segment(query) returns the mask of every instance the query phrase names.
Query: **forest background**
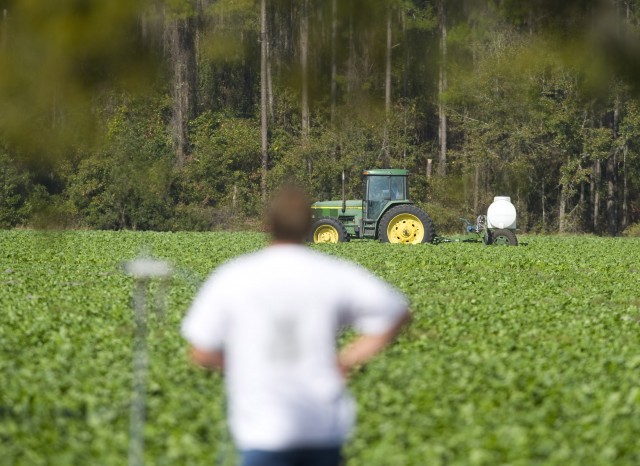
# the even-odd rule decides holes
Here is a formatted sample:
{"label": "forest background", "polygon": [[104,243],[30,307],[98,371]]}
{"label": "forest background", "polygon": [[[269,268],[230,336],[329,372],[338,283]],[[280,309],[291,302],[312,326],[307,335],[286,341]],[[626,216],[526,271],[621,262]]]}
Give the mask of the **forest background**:
{"label": "forest background", "polygon": [[136,0],[59,0],[52,2],[1,0],[0,33],[0,227],[192,230],[256,227],[270,189],[289,179],[304,184],[316,199],[340,198],[342,170],[346,171],[348,197],[361,198],[361,170],[384,166],[411,170],[411,198],[427,210],[440,232],[461,229],[459,217],[483,214],[494,195],[510,195],[518,211],[520,228],[526,232],[590,232],[600,234],[640,234],[640,0]]}

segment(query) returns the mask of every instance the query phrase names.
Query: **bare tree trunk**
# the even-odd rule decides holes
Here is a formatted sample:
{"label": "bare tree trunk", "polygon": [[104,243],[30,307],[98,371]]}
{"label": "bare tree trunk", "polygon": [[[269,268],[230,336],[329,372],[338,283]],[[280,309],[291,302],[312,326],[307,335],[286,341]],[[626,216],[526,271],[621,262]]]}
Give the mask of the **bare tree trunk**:
{"label": "bare tree trunk", "polygon": [[336,52],[337,30],[337,0],[332,0],[332,10],[331,33],[331,96],[330,121],[333,128],[335,124],[336,103],[337,97],[337,65],[336,63],[337,59]]}
{"label": "bare tree trunk", "polygon": [[143,43],[148,51],[155,51],[163,48],[163,40],[168,41],[168,33],[164,7],[160,0],[150,0],[140,14],[140,33]]}
{"label": "bare tree trunk", "polygon": [[[588,208],[586,206],[587,201],[586,200],[586,184],[583,180],[580,183],[580,197],[578,205],[580,206],[582,213],[586,212]],[[583,214],[580,216],[581,224],[581,230],[586,231],[589,227],[588,222],[589,221],[585,222],[585,215]]]}
{"label": "bare tree trunk", "polygon": [[356,87],[356,51],[354,33],[353,8],[353,2],[351,2],[351,9],[349,21],[349,55],[347,69],[348,76],[347,81],[347,92],[352,93]]}
{"label": "bare tree trunk", "polygon": [[599,189],[601,170],[600,159],[595,159],[592,176],[592,184],[593,200],[592,204],[593,210],[593,226],[594,232],[597,232],[599,225],[599,218],[600,194]]}
{"label": "bare tree trunk", "polygon": [[623,149],[623,199],[622,208],[621,231],[627,228],[629,224],[628,194],[627,175],[627,153],[628,149],[626,144]]}
{"label": "bare tree trunk", "polygon": [[440,55],[439,86],[439,102],[438,106],[439,122],[439,131],[438,129],[440,151],[439,153],[438,174],[442,177],[446,176],[447,149],[447,120],[446,111],[443,100],[443,96],[447,89],[447,76],[446,72],[447,50],[447,38],[446,15],[444,0],[440,0],[438,4],[440,29]]}
{"label": "bare tree trunk", "polygon": [[544,179],[542,180],[541,193],[541,197],[542,219],[542,231],[546,233],[546,206],[545,199],[546,201],[545,184]]}
{"label": "bare tree trunk", "polygon": [[426,177],[428,179],[430,179],[432,176],[432,165],[433,159],[429,158],[428,160],[427,158]]}
{"label": "bare tree trunk", "polygon": [[339,157],[341,142],[341,137],[338,133],[337,128],[336,116],[337,96],[337,50],[336,52],[337,38],[338,19],[337,10],[337,0],[332,0],[331,21],[331,99],[330,118],[331,128],[336,139],[333,145],[332,153],[333,159],[337,161]]}
{"label": "bare tree trunk", "polygon": [[172,89],[173,103],[173,112],[172,125],[176,156],[176,165],[181,168],[190,152],[188,133],[188,123],[193,118],[195,111],[196,67],[195,44],[195,20],[192,16],[184,19],[168,19],[168,38],[170,46],[173,75]]}
{"label": "bare tree trunk", "polygon": [[479,195],[480,173],[480,165],[476,164],[475,168],[474,185],[474,195],[473,206],[474,216],[477,217],[479,210]]}
{"label": "bare tree trunk", "polygon": [[389,134],[391,103],[391,59],[392,39],[391,16],[391,8],[387,8],[386,46],[386,56],[385,60],[386,64],[385,75],[385,121],[383,139],[383,166],[388,167],[390,162]]}
{"label": "bare tree trunk", "polygon": [[631,8],[630,1],[627,1],[625,2],[626,10],[625,16],[628,23],[630,22],[630,18]]}
{"label": "bare tree trunk", "polygon": [[[617,150],[614,150],[607,160],[607,228],[609,236],[616,236],[618,231],[617,228],[617,158]],[[615,141],[618,135],[619,111],[619,102],[617,97],[613,115],[613,121],[612,136]]]}
{"label": "bare tree trunk", "polygon": [[126,229],[126,211],[123,200],[122,202],[121,200],[120,207],[120,228],[122,229]]}
{"label": "bare tree trunk", "polygon": [[610,236],[616,236],[617,232],[617,222],[616,220],[617,216],[616,201],[616,180],[617,174],[616,153],[614,152],[607,160],[607,201],[606,205],[607,217],[607,231]]}
{"label": "bare tree trunk", "polygon": [[262,152],[261,191],[262,200],[266,203],[267,195],[267,181],[268,159],[268,130],[267,107],[268,105],[267,92],[268,83],[267,85],[268,55],[267,16],[267,0],[261,0],[261,32],[260,36],[261,44],[261,77],[260,81],[261,99],[261,148]]}
{"label": "bare tree trunk", "polygon": [[566,228],[566,215],[567,193],[566,185],[562,185],[561,189],[559,210],[558,221],[558,229],[559,233],[565,232]]}
{"label": "bare tree trunk", "polygon": [[404,8],[401,13],[401,17],[403,40],[404,66],[403,67],[403,89],[402,93],[403,97],[403,151],[402,156],[403,164],[403,168],[406,168],[406,160],[408,145],[407,135],[408,131],[407,111],[408,103],[408,79],[409,59],[407,39],[406,14]]}
{"label": "bare tree trunk", "polygon": [[232,210],[235,212],[237,208],[237,184],[234,184],[233,186],[232,197]]}
{"label": "bare tree trunk", "polygon": [[272,54],[270,42],[268,35],[267,38],[267,94],[268,106],[269,112],[269,116],[272,121],[274,120],[274,96],[273,92],[272,69],[272,63],[271,54]]}
{"label": "bare tree trunk", "polygon": [[300,43],[302,83],[301,99],[302,135],[305,140],[307,140],[309,135],[310,129],[309,102],[308,91],[308,39],[309,29],[308,6],[308,0],[303,0],[302,5],[300,21]]}

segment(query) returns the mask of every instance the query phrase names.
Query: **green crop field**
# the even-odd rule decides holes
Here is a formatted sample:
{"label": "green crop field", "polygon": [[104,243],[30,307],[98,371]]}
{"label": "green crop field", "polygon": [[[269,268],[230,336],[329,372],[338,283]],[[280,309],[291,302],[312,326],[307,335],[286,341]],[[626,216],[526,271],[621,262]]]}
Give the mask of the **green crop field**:
{"label": "green crop field", "polygon": [[[529,245],[515,248],[459,244],[405,246],[363,242],[316,247],[323,251],[357,261],[403,290],[411,298],[414,320],[395,346],[354,376],[350,384],[359,402],[359,426],[346,450],[349,466],[401,465],[640,465],[640,240],[555,237],[520,238]],[[134,326],[132,303],[133,280],[124,273],[121,265],[144,251],[174,263],[176,273],[168,283],[151,285],[150,307],[167,310],[163,316],[152,313],[149,322],[149,366],[145,438],[148,465],[228,465],[234,456],[224,420],[220,377],[190,367],[177,327],[198,286],[213,267],[236,255],[259,248],[267,241],[261,234],[93,232],[46,233],[14,231],[0,233],[0,465],[122,465],[127,463]]]}

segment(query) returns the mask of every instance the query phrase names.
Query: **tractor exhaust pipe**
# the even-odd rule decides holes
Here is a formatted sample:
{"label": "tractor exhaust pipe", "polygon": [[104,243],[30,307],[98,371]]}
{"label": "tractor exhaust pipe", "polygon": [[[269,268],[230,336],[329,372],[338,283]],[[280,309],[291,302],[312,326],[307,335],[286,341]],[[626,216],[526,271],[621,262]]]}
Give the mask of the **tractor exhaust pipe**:
{"label": "tractor exhaust pipe", "polygon": [[342,213],[344,214],[346,211],[346,203],[345,184],[345,172],[343,169],[342,174]]}

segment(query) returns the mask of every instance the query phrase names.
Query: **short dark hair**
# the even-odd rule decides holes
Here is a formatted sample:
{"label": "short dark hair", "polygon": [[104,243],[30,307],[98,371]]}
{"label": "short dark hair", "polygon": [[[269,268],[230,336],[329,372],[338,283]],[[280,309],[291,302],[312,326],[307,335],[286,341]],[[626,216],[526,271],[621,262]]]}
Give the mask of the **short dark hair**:
{"label": "short dark hair", "polygon": [[312,221],[311,202],[305,190],[295,185],[284,185],[275,192],[268,207],[266,218],[266,225],[274,240],[288,242],[301,243],[305,241],[310,230]]}

